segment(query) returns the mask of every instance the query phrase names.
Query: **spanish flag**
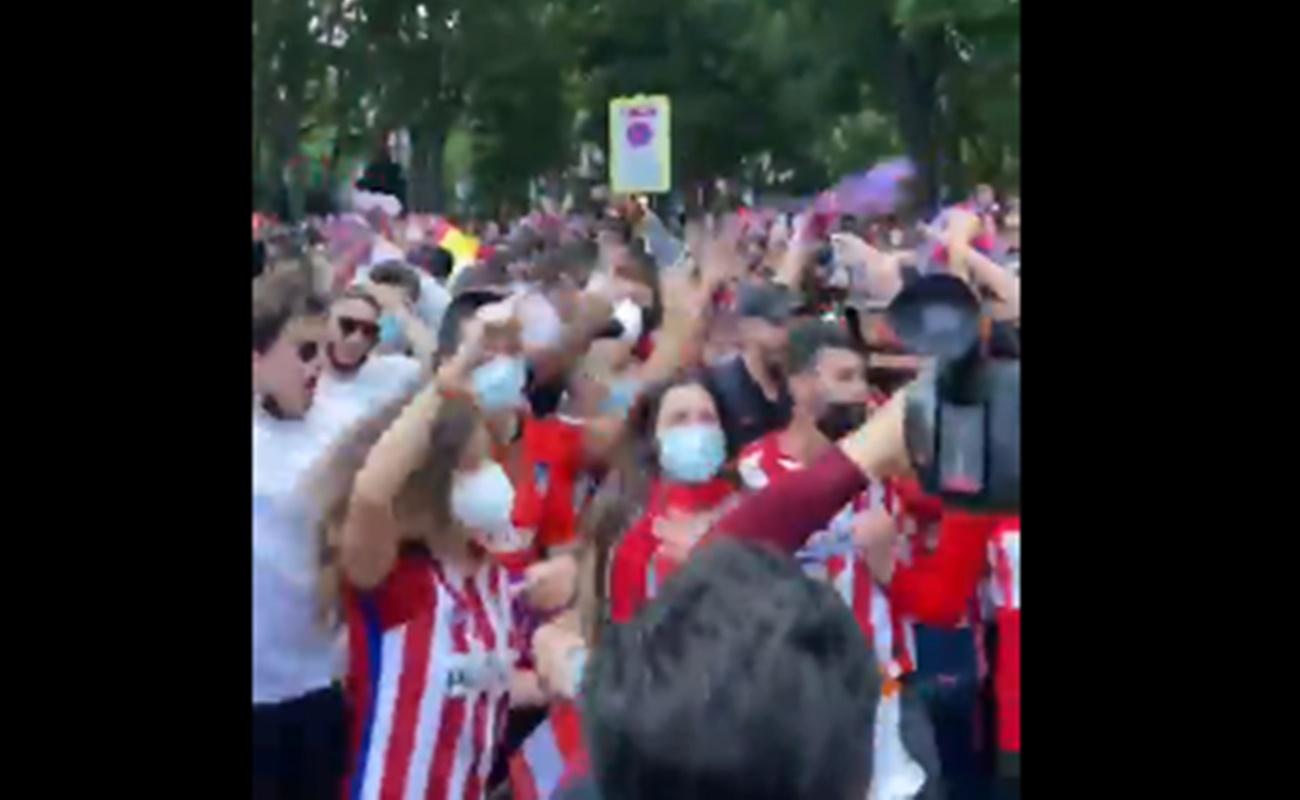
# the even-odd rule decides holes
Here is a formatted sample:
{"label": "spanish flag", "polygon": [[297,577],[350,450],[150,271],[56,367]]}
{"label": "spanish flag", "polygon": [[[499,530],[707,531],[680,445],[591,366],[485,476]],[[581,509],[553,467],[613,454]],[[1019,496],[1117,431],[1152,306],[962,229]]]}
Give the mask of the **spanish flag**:
{"label": "spanish flag", "polygon": [[453,277],[464,267],[479,260],[480,250],[480,243],[477,238],[467,234],[448,222],[444,218],[438,217],[434,223],[433,240],[440,247],[445,249],[452,254],[454,260]]}

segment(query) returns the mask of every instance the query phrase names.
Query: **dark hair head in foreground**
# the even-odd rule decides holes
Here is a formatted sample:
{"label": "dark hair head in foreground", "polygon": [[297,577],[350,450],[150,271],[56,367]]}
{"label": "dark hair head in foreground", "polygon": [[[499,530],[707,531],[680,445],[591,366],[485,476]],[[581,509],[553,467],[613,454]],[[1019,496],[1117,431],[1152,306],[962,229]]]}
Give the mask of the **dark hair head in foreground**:
{"label": "dark hair head in foreground", "polygon": [[584,690],[584,719],[601,800],[847,800],[864,796],[870,780],[872,722],[880,690],[876,665],[848,609],[829,588],[805,577],[791,558],[759,546],[725,539],[703,546],[632,622],[607,630],[589,669]]}

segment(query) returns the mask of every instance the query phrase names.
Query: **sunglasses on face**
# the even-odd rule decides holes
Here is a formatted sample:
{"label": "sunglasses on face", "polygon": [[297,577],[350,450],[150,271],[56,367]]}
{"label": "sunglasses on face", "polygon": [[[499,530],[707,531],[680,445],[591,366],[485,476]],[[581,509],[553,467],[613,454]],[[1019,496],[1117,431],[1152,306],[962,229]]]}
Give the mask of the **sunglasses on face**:
{"label": "sunglasses on face", "polygon": [[360,331],[364,337],[371,340],[375,340],[379,337],[380,329],[377,323],[345,317],[339,317],[340,330],[345,338],[352,336],[354,333]]}
{"label": "sunglasses on face", "polygon": [[315,341],[306,341],[298,344],[297,349],[297,353],[300,360],[305,364],[311,363],[317,359],[320,349],[319,343]]}

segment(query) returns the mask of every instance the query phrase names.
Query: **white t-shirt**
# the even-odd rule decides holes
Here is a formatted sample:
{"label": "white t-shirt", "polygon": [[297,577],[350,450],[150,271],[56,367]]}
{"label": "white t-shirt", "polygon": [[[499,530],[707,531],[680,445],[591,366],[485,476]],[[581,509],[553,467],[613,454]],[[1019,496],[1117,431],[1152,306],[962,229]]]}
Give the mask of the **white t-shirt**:
{"label": "white t-shirt", "polygon": [[314,406],[304,420],[277,420],[259,410],[253,416],[253,703],[283,702],[329,686],[336,670],[334,647],[335,633],[320,619],[318,597],[319,543],[315,505],[309,497],[306,485],[313,469],[338,436],[337,421]]}
{"label": "white t-shirt", "polygon": [[344,376],[328,371],[322,376],[316,399],[319,409],[313,408],[313,413],[328,416],[328,423],[334,427],[336,434],[343,434],[364,417],[370,416],[401,395],[418,387],[421,375],[421,365],[416,359],[400,354],[370,356],[354,374]]}

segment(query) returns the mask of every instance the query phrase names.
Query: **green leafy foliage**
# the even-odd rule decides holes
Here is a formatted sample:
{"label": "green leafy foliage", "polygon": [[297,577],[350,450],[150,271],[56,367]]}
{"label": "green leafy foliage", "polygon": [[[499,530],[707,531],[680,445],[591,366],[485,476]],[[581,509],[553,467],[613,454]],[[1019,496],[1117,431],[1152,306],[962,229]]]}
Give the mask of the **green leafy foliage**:
{"label": "green leafy foliage", "polygon": [[[451,0],[253,0],[255,177],[265,201],[286,175],[291,183],[337,180],[339,163],[370,155],[387,130],[406,129],[411,134],[410,201],[416,208],[442,208],[455,181],[469,178],[478,210],[523,203],[534,180],[560,186],[571,173],[581,148],[605,148],[609,99],[636,93],[667,93],[673,102],[674,186],[690,191],[724,177],[783,193],[809,192],[880,158],[906,152],[920,163],[932,197],[962,192],[974,180],[1016,181],[1019,161],[1019,0]],[[305,151],[326,167],[304,176],[294,157]]]}

